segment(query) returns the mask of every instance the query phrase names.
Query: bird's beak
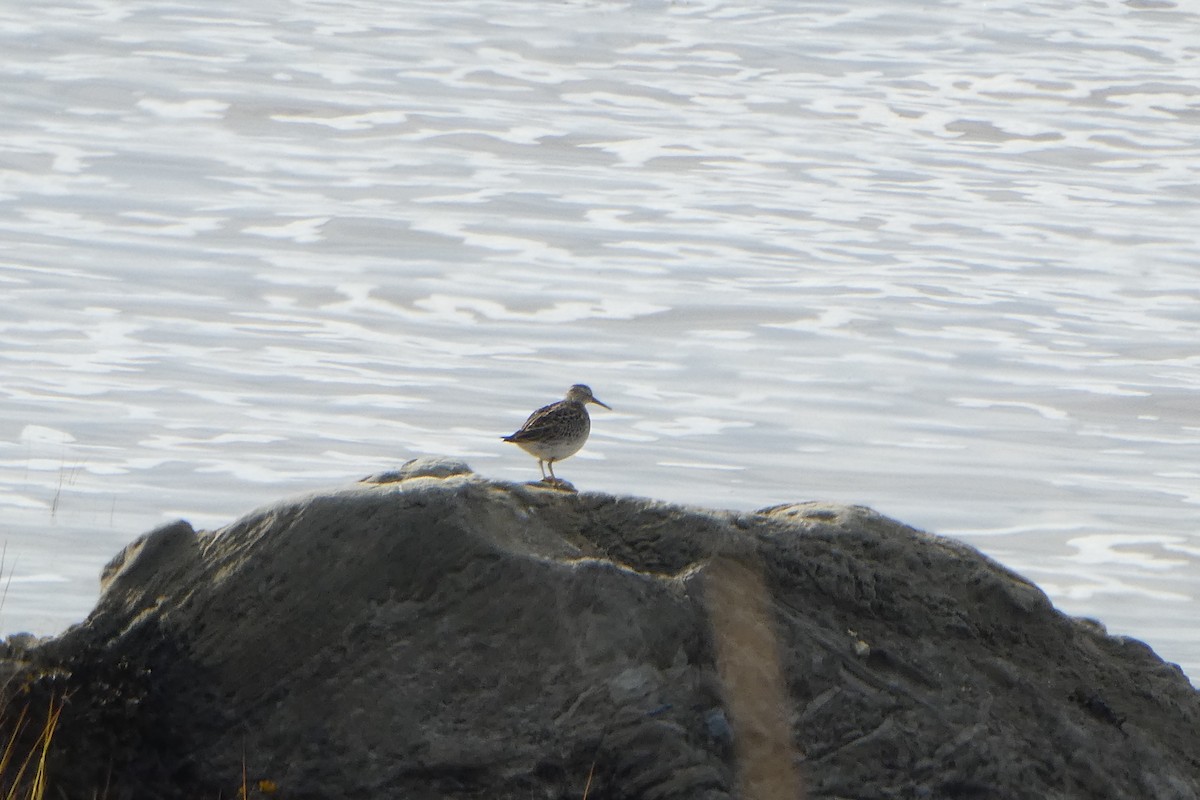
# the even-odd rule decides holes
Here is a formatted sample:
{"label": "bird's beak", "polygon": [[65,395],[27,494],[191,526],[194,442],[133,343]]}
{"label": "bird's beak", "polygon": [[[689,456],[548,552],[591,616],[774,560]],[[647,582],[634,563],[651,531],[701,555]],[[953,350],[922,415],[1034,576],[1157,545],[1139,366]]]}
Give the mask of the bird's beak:
{"label": "bird's beak", "polygon": [[611,407],[599,400],[593,397],[591,402],[601,406],[609,410],[612,410]]}

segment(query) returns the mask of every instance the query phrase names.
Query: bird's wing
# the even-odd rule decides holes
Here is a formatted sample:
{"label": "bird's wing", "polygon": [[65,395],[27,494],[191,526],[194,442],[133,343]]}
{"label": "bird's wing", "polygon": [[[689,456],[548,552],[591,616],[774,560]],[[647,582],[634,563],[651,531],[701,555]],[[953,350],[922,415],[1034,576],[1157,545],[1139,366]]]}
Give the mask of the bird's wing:
{"label": "bird's wing", "polygon": [[560,419],[564,409],[560,409],[561,402],[548,405],[533,412],[520,429],[508,437],[504,437],[506,441],[516,442],[543,438],[543,434],[553,428],[557,427],[556,419]]}

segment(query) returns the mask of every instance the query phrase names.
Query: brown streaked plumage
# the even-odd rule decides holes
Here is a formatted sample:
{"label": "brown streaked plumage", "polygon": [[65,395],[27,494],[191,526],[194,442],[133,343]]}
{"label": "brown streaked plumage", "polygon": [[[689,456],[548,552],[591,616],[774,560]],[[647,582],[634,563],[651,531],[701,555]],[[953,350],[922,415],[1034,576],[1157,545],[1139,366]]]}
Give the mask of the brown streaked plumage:
{"label": "brown streaked plumage", "polygon": [[569,389],[564,400],[543,407],[533,412],[518,431],[501,439],[517,445],[538,459],[543,482],[546,478],[544,463],[549,466],[551,482],[559,482],[553,471],[553,463],[564,459],[578,452],[587,440],[590,432],[590,418],[586,408],[586,403],[594,403],[611,410],[609,406],[595,398],[590,388],[577,383]]}

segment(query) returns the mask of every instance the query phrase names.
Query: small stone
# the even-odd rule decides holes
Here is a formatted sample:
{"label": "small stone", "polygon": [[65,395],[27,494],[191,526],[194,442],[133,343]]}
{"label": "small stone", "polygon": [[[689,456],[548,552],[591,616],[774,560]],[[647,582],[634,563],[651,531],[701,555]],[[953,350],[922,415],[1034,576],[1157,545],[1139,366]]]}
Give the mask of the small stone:
{"label": "small stone", "polygon": [[405,462],[399,469],[375,474],[362,479],[361,483],[383,484],[400,482],[408,479],[425,477],[443,479],[460,475],[472,474],[473,470],[461,459],[445,456],[422,456]]}
{"label": "small stone", "polygon": [[714,708],[705,715],[705,725],[710,738],[717,742],[724,744],[732,743],[733,731],[723,709]]}
{"label": "small stone", "polygon": [[39,638],[32,633],[24,632],[13,633],[0,643],[0,652],[6,658],[18,658],[38,643]]}

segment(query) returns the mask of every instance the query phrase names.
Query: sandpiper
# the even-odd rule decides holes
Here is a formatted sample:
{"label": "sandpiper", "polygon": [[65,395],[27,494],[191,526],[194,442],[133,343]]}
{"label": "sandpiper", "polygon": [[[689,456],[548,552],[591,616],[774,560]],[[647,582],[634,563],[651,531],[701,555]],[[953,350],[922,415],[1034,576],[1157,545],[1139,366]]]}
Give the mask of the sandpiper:
{"label": "sandpiper", "polygon": [[591,402],[610,410],[609,406],[594,397],[592,391],[588,386],[577,384],[569,388],[564,400],[546,406],[534,411],[518,431],[501,439],[514,443],[538,459],[543,482],[547,480],[543,462],[550,467],[550,482],[561,483],[553,471],[553,463],[567,458],[580,450],[588,438],[590,430],[590,418],[585,406]]}

